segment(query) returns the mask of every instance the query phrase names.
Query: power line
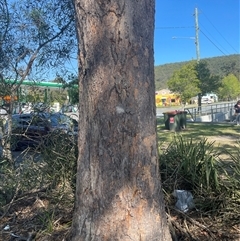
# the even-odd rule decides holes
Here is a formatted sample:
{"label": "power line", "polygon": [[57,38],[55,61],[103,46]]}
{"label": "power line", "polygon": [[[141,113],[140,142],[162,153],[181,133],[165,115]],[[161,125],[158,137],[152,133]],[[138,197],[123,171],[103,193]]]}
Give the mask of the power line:
{"label": "power line", "polygon": [[154,28],[157,30],[160,29],[176,29],[189,28],[194,28],[194,26],[187,26],[183,27],[185,26],[181,27],[174,27],[168,26],[170,27],[158,27]]}
{"label": "power line", "polygon": [[222,54],[226,56],[226,55],[214,42],[201,30],[200,30],[203,35],[217,48]]}
{"label": "power line", "polygon": [[210,23],[214,28],[220,35],[228,44],[237,54],[238,52],[227,40],[214,25],[209,19],[203,11],[201,9],[201,11]]}
{"label": "power line", "polygon": [[217,42],[218,46],[220,46],[223,50],[229,54],[231,53],[225,49],[212,35],[207,29],[202,26],[202,25],[201,23],[201,28],[203,28],[205,32],[207,32],[209,37],[210,35],[211,37],[215,42],[216,44]]}

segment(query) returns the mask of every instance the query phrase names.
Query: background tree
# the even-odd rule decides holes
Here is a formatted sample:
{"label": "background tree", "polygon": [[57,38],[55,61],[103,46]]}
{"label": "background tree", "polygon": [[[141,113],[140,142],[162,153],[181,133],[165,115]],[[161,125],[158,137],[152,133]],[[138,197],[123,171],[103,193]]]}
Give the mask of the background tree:
{"label": "background tree", "polygon": [[81,125],[78,142],[79,152],[77,176],[75,209],[72,227],[72,241],[87,240],[140,240],[144,241],[155,240],[171,240],[166,219],[160,182],[156,138],[156,121],[154,75],[153,43],[155,0],[130,1],[126,0],[101,1],[91,0],[86,1],[75,0],[79,45],[79,63],[81,67],[79,75],[79,121]]}
{"label": "background tree", "polygon": [[200,62],[196,64],[197,77],[199,81],[198,88],[199,86],[200,91],[198,94],[198,106],[201,106],[201,100],[202,96],[208,93],[216,92],[218,89],[220,85],[220,77],[211,73],[208,67],[208,63],[206,61],[202,60]]}
{"label": "background tree", "polygon": [[233,100],[239,97],[240,95],[240,86],[239,81],[235,75],[233,74],[229,74],[229,75],[223,78],[221,85],[218,90],[218,94],[220,99],[225,100]]}
{"label": "background tree", "polygon": [[[8,136],[11,137],[12,127],[11,115],[13,111],[15,97],[24,79],[28,78],[28,80],[39,81],[43,80],[45,76],[54,75],[54,67],[56,72],[63,67],[66,61],[71,58],[71,55],[76,53],[76,41],[74,15],[74,9],[71,1],[67,0],[37,1],[25,0],[8,1],[4,0],[0,4],[0,51],[1,55],[0,60],[0,78],[1,96],[10,95],[10,101],[2,107],[8,112]],[[14,80],[10,84],[9,79]],[[11,149],[7,146],[6,150]],[[8,156],[10,157],[10,152]]]}
{"label": "background tree", "polygon": [[208,67],[208,63],[206,61],[202,60],[197,64],[196,63],[197,77],[199,80],[199,88],[201,92],[202,95],[204,95],[207,93],[214,92],[219,88],[220,84],[220,77],[211,73]]}
{"label": "background tree", "polygon": [[238,79],[240,82],[240,68],[239,59],[240,59],[238,56],[238,62],[237,60],[233,61],[229,61],[225,63],[225,65],[221,67],[222,72],[223,70],[224,76],[226,76],[230,74],[234,74]]}
{"label": "background tree", "polygon": [[173,92],[178,93],[181,99],[184,103],[187,102],[192,97],[198,94],[200,90],[199,87],[200,83],[198,77],[197,79],[196,63],[193,61],[184,65],[179,69],[174,72],[172,77],[168,80],[167,84],[169,89]]}
{"label": "background tree", "polygon": [[[230,73],[234,74],[238,79],[240,76],[240,55],[238,54],[234,54],[232,55],[222,56],[207,58],[202,59],[201,62],[204,61],[207,63],[207,67],[208,67],[212,75],[215,75],[220,76],[221,79]],[[164,64],[163,65],[155,66],[155,79],[156,89],[158,90],[162,89],[167,88],[167,82],[171,77],[172,76],[174,71],[181,68],[182,66],[186,64],[191,61],[187,61],[183,62],[180,62]]]}
{"label": "background tree", "polygon": [[[24,1],[11,1],[11,4],[4,0],[4,7],[0,8],[2,13],[0,21],[0,48],[2,53],[0,61],[0,72],[2,76],[1,86],[5,86],[4,90],[14,95],[24,79],[41,81],[46,77],[52,76],[61,70],[66,73],[66,69],[64,66],[68,60],[75,56],[77,51],[76,44],[74,18],[74,9],[71,1],[67,0],[60,1],[58,0],[38,2],[38,1],[22,0]],[[16,80],[11,84],[4,80],[9,79]],[[11,113],[11,107],[8,112]]]}
{"label": "background tree", "polygon": [[6,5],[8,15],[4,14],[8,24],[3,26],[2,30],[5,34],[0,34],[0,36],[5,36],[2,40],[2,49],[4,53],[4,58],[5,66],[0,69],[4,76],[20,79],[31,78],[31,76],[40,80],[43,79],[43,76],[50,72],[59,71],[60,67],[64,67],[66,60],[76,55],[76,46],[73,7],[71,1],[67,0],[60,1],[58,0],[38,2],[38,1],[25,0],[21,1],[16,0]]}

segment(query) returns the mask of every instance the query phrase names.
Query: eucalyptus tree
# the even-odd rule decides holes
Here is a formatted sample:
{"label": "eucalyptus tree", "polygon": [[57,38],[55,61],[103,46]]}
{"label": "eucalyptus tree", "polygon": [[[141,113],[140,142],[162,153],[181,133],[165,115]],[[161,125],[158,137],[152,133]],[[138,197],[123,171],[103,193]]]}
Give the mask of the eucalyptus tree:
{"label": "eucalyptus tree", "polygon": [[160,183],[156,136],[156,120],[154,74],[153,43],[155,0],[115,0],[109,1],[83,0],[75,0],[76,21],[79,43],[79,99],[79,122],[81,127],[79,131],[78,144],[79,153],[77,175],[75,208],[72,229],[71,241],[90,240],[94,241],[113,240],[129,241],[133,240],[150,241],[167,241],[171,240],[167,223],[162,192]]}

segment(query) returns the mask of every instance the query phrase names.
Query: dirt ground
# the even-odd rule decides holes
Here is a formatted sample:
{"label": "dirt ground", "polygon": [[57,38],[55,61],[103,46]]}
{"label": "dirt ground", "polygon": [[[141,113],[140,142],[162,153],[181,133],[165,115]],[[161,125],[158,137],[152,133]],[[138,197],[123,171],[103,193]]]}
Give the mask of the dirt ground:
{"label": "dirt ground", "polygon": [[[22,240],[29,241],[65,241],[69,233],[73,211],[72,206],[68,206],[60,205],[54,206],[54,201],[49,198],[45,191],[33,193],[31,195],[25,196],[13,202],[6,214],[1,213],[2,217],[0,220],[0,241],[18,241]],[[227,225],[219,222],[210,216],[202,216],[198,211],[194,210],[188,213],[184,213],[177,211],[172,205],[171,207],[167,207],[168,217],[171,232],[173,235],[173,241],[221,241],[240,241],[240,227],[239,222],[230,229]]]}
{"label": "dirt ground", "polygon": [[[18,241],[22,240],[31,241],[35,240],[40,241],[64,241],[69,232],[73,212],[73,194],[69,194],[64,198],[68,199],[67,203],[63,197],[56,196],[54,197],[49,195],[46,190],[42,190],[35,193],[31,193],[26,196],[19,198],[11,203],[7,208],[5,213],[1,213],[0,226],[0,241]],[[63,199],[59,202],[59,198]],[[72,203],[69,201],[71,198]]]}

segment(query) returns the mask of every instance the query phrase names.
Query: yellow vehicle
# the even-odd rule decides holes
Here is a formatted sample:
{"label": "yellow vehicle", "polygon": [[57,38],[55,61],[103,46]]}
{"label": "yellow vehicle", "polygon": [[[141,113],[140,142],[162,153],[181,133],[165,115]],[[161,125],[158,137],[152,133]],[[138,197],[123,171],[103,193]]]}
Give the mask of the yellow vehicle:
{"label": "yellow vehicle", "polygon": [[181,102],[180,98],[177,94],[173,93],[163,94],[156,93],[155,98],[156,103],[156,107],[167,106],[176,106],[181,104]]}

